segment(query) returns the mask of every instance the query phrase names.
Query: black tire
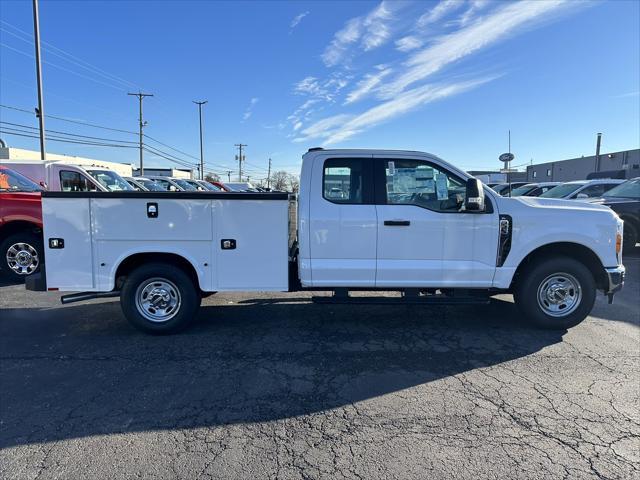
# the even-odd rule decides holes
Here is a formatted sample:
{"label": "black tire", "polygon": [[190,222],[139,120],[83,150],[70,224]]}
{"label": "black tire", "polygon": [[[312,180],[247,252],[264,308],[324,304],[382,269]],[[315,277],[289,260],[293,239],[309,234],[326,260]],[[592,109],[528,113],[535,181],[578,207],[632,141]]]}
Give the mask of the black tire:
{"label": "black tire", "polygon": [[[567,329],[580,323],[588,316],[594,305],[596,294],[596,285],[593,275],[585,265],[569,257],[553,257],[545,260],[534,261],[526,267],[517,280],[514,291],[514,299],[517,306],[530,323],[538,327],[548,329]],[[575,305],[565,313],[561,311],[556,312],[556,316],[548,314],[551,308],[564,308],[549,302],[546,296],[542,302],[538,300],[539,290],[551,291],[542,289],[543,284],[554,285],[546,280],[557,274],[561,278],[563,274],[572,278],[566,285],[561,282],[554,284],[561,287],[560,294],[566,291],[575,293],[568,298],[576,298]],[[578,282],[579,290],[564,287],[570,286],[572,280]]]}
{"label": "black tire", "polygon": [[623,238],[623,252],[631,253],[635,248],[635,246],[638,240],[638,232],[635,226],[631,222],[626,221],[624,225]]}
{"label": "black tire", "polygon": [[[43,254],[42,238],[31,232],[26,231],[12,234],[0,241],[0,273],[11,281],[22,282],[26,277],[39,271],[44,259]],[[27,257],[22,257],[26,264],[20,264],[14,255],[16,245],[21,245],[19,251],[31,256]],[[19,269],[24,273],[18,273]],[[35,251],[35,255],[30,254]]]}
{"label": "black tire", "polygon": [[[122,310],[128,321],[138,329],[148,333],[159,334],[169,334],[178,332],[184,329],[193,321],[200,306],[201,299],[199,290],[193,279],[182,269],[173,265],[165,263],[150,263],[137,268],[128,275],[122,287],[120,297]],[[161,319],[154,321],[148,317],[161,311],[168,311],[165,321]],[[174,300],[177,302],[172,311],[170,307],[154,309],[169,304]],[[154,306],[152,299],[157,298],[160,303]],[[145,301],[152,304],[148,309],[144,307]]]}

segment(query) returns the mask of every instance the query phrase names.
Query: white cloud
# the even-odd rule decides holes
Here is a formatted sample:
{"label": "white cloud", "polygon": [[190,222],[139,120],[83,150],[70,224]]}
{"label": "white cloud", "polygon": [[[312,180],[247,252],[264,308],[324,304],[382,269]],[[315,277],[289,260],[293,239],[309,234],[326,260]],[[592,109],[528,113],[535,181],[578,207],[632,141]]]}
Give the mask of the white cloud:
{"label": "white cloud", "polygon": [[327,47],[321,57],[326,66],[331,67],[336,65],[345,59],[348,55],[349,49],[359,44],[365,52],[376,48],[387,42],[391,36],[391,32],[388,23],[392,20],[393,16],[389,5],[383,1],[379,5],[366,15],[352,18],[345,23],[344,27],[335,34],[333,39]]}
{"label": "white cloud", "polygon": [[409,35],[401,38],[395,41],[396,49],[402,52],[407,52],[419,48],[423,45],[423,41],[418,37],[413,35]]}
{"label": "white cloud", "polygon": [[469,8],[464,12],[457,22],[461,26],[465,26],[475,19],[476,14],[486,6],[488,5],[489,1],[487,0],[471,0]]}
{"label": "white cloud", "polygon": [[417,24],[420,28],[430,24],[435,23],[450,13],[459,8],[464,4],[464,0],[441,0],[434,8],[424,14],[418,19]]}
{"label": "white cloud", "polygon": [[381,66],[385,68],[381,68],[377,73],[367,74],[364,77],[348,95],[344,103],[347,104],[353,103],[361,99],[371,92],[376,87],[380,84],[384,77],[388,76],[392,72],[392,68],[386,68],[386,66]]}
{"label": "white cloud", "polygon": [[392,82],[381,89],[383,98],[392,98],[404,90],[407,86],[424,79],[452,63],[479,50],[522,30],[547,15],[557,12],[560,8],[569,4],[568,0],[549,0],[545,1],[529,0],[525,0],[515,3],[510,3],[469,26],[444,36],[428,47],[412,55],[406,63],[409,68]]}
{"label": "white cloud", "polygon": [[497,78],[497,76],[450,84],[424,85],[402,93],[398,97],[371,108],[358,115],[341,114],[326,118],[315,123],[301,132],[303,136],[297,138],[293,141],[300,142],[315,139],[323,139],[326,145],[338,143],[379,124],[397,117],[428,103],[467,91]]}
{"label": "white cloud", "polygon": [[249,119],[252,115],[254,106],[258,103],[259,99],[260,98],[254,97],[252,97],[249,104],[243,115],[243,121],[245,121]]}
{"label": "white cloud", "polygon": [[290,24],[290,28],[293,29],[298,26],[298,25],[302,20],[305,17],[311,12],[307,11],[306,11],[299,14],[293,18]]}

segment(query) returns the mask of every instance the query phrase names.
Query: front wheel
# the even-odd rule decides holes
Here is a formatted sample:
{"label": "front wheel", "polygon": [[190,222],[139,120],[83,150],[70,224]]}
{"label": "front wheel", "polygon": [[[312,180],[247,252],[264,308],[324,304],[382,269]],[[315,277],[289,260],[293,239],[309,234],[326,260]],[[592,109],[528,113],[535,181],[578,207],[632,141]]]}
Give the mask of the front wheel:
{"label": "front wheel", "polygon": [[0,242],[0,252],[2,264],[2,270],[12,281],[22,281],[27,276],[37,272],[39,270],[43,260],[42,251],[42,240],[35,234],[28,232],[20,232],[9,236]]}
{"label": "front wheel", "polygon": [[565,329],[575,326],[587,317],[594,305],[596,293],[596,285],[593,275],[585,265],[573,259],[565,257],[555,257],[542,261],[535,261],[524,270],[517,281],[514,292],[515,303],[530,322],[539,327],[550,329]]}
{"label": "front wheel", "polygon": [[143,265],[136,269],[126,278],[120,295],[122,310],[126,317],[136,328],[149,333],[162,334],[175,333],[187,327],[193,320],[200,305],[201,298],[193,279],[183,270],[173,265],[161,263]]}

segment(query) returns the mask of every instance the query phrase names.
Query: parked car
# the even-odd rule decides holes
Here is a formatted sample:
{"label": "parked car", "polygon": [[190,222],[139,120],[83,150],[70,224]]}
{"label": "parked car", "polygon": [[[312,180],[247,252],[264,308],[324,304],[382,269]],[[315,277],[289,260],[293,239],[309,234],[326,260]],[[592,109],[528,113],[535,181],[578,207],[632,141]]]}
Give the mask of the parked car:
{"label": "parked car", "polygon": [[0,273],[14,281],[23,279],[27,276],[39,271],[43,260],[42,230],[41,187],[34,182],[19,173],[0,165]]}
{"label": "parked car", "polygon": [[222,191],[228,192],[232,191],[231,189],[227,187],[225,183],[218,181],[211,181],[210,183],[216,187],[217,187]]}
{"label": "parked car", "polygon": [[224,191],[223,189],[205,180],[194,180],[207,191],[219,192]]}
{"label": "parked car", "polygon": [[532,183],[526,184],[517,188],[513,189],[511,195],[512,197],[523,196],[531,196],[536,197],[557,186],[562,182],[541,182],[539,183]]}
{"label": "parked car", "polygon": [[256,191],[254,187],[251,183],[247,182],[229,182],[225,183],[225,185],[229,190],[235,192],[239,192]]}
{"label": "parked car", "polygon": [[614,210],[624,222],[623,236],[624,240],[624,250],[631,251],[640,239],[640,176],[625,182],[613,188],[607,192],[600,198],[592,200],[595,203],[599,203],[607,206]]}
{"label": "parked car", "polygon": [[512,182],[510,183],[503,183],[495,185],[492,189],[502,196],[509,196],[509,192],[528,183],[526,182]]}
{"label": "parked car", "polygon": [[184,191],[186,190],[171,177],[157,176],[148,176],[147,178],[155,182],[165,191],[177,192],[178,191]]}
{"label": "parked car", "polygon": [[582,180],[566,182],[555,187],[540,195],[541,198],[575,199],[582,200],[601,197],[608,191],[625,181],[618,179],[594,179],[592,180]]}
{"label": "parked car", "polygon": [[[623,222],[610,208],[600,205],[526,197],[503,198],[461,170],[431,154],[410,151],[314,149],[303,155],[299,195],[280,193],[198,193],[185,200],[162,194],[150,201],[148,193],[126,194],[43,192],[43,203],[47,274],[28,277],[28,290],[79,292],[62,296],[63,303],[108,296],[119,296],[124,315],[136,327],[152,333],[170,333],[186,327],[195,317],[203,296],[209,292],[240,291],[334,291],[334,296],[313,297],[316,303],[459,304],[486,304],[494,294],[511,293],[525,318],[541,328],[565,329],[578,324],[591,312],[599,289],[611,298],[623,285],[625,273],[621,255]],[[350,297],[349,290],[402,291],[402,297]],[[341,195],[326,196],[333,188],[341,189]],[[223,194],[229,201],[217,202]]]}
{"label": "parked car", "polygon": [[[122,189],[122,178],[116,173],[102,167],[92,167],[68,164],[62,161],[20,160],[1,160],[0,164],[25,176],[47,190],[54,191],[110,191],[109,185],[116,189]],[[105,177],[105,172],[111,172],[106,174],[109,178]],[[102,182],[96,178],[100,177]],[[93,174],[89,173],[91,169]]]}

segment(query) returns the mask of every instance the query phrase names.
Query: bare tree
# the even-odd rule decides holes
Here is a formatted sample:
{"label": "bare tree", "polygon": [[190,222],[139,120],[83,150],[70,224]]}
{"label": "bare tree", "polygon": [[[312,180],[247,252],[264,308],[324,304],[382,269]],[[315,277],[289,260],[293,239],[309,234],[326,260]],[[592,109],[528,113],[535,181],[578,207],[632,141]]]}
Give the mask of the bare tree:
{"label": "bare tree", "polygon": [[272,174],[271,179],[271,188],[275,190],[287,190],[289,181],[289,174],[285,171],[277,171]]}
{"label": "bare tree", "polygon": [[220,176],[214,173],[207,173],[205,177],[205,180],[209,182],[218,181],[220,181]]}
{"label": "bare tree", "polygon": [[294,193],[298,193],[299,189],[299,177],[296,175],[290,174],[289,177],[289,183],[290,191]]}

